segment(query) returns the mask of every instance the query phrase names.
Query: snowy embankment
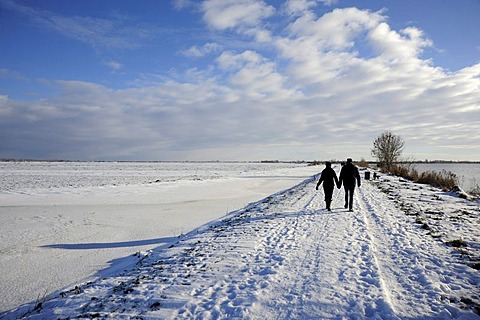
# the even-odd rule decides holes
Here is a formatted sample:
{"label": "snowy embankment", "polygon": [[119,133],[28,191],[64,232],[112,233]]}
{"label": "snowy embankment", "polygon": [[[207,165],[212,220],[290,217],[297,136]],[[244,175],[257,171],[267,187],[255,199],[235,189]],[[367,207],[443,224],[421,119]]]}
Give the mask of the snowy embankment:
{"label": "snowy embankment", "polygon": [[343,191],[335,190],[331,213],[324,210],[323,191],[315,191],[315,180],[311,178],[296,186],[268,197],[192,231],[169,243],[131,257],[137,260],[122,272],[77,285],[49,296],[40,303],[25,305],[3,316],[8,319],[24,315],[33,318],[100,317],[158,319],[226,318],[253,319],[479,319],[480,276],[478,272],[480,203],[461,199],[432,188],[402,181],[392,177],[382,177],[380,181],[365,181],[355,194],[354,213],[343,209]]}

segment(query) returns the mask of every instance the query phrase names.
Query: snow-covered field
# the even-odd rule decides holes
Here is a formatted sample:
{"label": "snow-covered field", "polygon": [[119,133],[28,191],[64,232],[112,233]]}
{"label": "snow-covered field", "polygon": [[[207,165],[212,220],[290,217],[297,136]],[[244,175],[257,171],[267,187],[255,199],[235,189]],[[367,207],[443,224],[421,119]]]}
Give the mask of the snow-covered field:
{"label": "snow-covered field", "polygon": [[[22,264],[18,257],[36,256],[56,266],[59,277],[70,272],[71,267],[102,251],[105,256],[116,251],[117,257],[109,267],[88,264],[90,269],[74,281],[60,285],[51,280],[59,290],[1,315],[8,320],[23,316],[35,319],[66,318],[225,319],[479,319],[480,297],[480,202],[466,200],[430,187],[403,181],[394,177],[382,176],[378,181],[365,181],[356,193],[353,213],[343,209],[343,191],[335,190],[332,212],[324,210],[323,190],[315,191],[315,174],[323,167],[298,167],[278,168],[266,174],[247,173],[223,179],[158,183],[127,186],[59,188],[46,191],[11,191],[0,193],[2,242],[15,240],[16,246],[1,247],[2,283],[29,280],[46,276],[47,269],[36,275],[38,266]],[[223,206],[238,193],[258,197],[258,201],[247,204],[246,198],[215,216],[209,207],[198,207],[186,200],[194,192]],[[161,237],[163,225],[171,225],[168,207],[170,196],[175,200],[174,209],[188,225]],[[7,298],[20,286],[13,284],[7,288],[2,285],[2,307],[10,302]],[[142,216],[153,201],[155,210]],[[276,188],[264,198],[261,193]],[[65,259],[57,264],[48,260]],[[42,232],[51,233],[47,241]],[[199,214],[205,219],[194,222]],[[4,276],[3,270],[10,272],[10,276]],[[96,276],[80,281],[96,272]],[[282,188],[279,181],[290,186]],[[166,196],[159,202],[157,195]],[[68,213],[64,220],[60,212]]]}
{"label": "snow-covered field", "polygon": [[0,312],[11,309],[25,303],[43,298],[51,293],[94,276],[104,276],[129,263],[133,253],[154,248],[173,241],[180,235],[271,194],[300,182],[315,173],[319,169],[293,164],[232,163],[145,163],[79,162],[0,162],[0,300]]}

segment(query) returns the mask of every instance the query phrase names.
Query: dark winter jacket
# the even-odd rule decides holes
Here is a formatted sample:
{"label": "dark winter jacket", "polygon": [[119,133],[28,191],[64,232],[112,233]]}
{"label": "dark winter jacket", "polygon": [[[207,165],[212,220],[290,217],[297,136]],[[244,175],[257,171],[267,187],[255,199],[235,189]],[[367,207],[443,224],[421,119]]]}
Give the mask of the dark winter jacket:
{"label": "dark winter jacket", "polygon": [[360,188],[361,181],[360,183],[360,177],[358,169],[353,163],[349,162],[342,167],[340,174],[339,181],[339,186],[343,185],[346,186],[354,187],[356,183]]}
{"label": "dark winter jacket", "polygon": [[337,177],[336,172],[331,167],[327,167],[321,172],[321,176],[317,184],[317,188],[323,181],[324,186],[335,186],[336,183],[338,186],[339,181]]}

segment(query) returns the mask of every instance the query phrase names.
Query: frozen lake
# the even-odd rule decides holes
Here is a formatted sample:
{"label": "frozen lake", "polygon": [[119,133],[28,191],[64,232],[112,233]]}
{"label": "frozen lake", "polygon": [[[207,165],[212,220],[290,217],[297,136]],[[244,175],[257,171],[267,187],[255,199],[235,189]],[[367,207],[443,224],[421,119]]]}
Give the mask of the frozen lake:
{"label": "frozen lake", "polygon": [[272,170],[300,167],[304,168],[305,164],[284,163],[202,162],[0,162],[0,191],[10,191],[24,189],[55,188],[64,187],[88,187],[118,185],[127,185],[166,182],[211,180],[229,177],[239,177],[249,175],[263,176],[269,175]]}
{"label": "frozen lake", "polygon": [[456,174],[459,180],[460,187],[466,191],[472,190],[475,186],[480,185],[480,164],[476,163],[422,163],[413,165],[418,170],[418,172],[433,171],[439,172],[443,170],[450,171]]}

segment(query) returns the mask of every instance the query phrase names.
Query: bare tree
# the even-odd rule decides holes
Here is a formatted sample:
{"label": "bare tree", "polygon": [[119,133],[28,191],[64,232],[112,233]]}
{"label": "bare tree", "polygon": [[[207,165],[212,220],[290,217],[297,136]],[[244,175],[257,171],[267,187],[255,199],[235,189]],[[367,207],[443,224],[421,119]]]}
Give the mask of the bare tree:
{"label": "bare tree", "polygon": [[380,136],[375,139],[373,143],[372,156],[376,157],[382,169],[389,171],[394,163],[398,160],[403,150],[405,144],[403,139],[399,136],[395,135],[389,131],[384,131]]}

